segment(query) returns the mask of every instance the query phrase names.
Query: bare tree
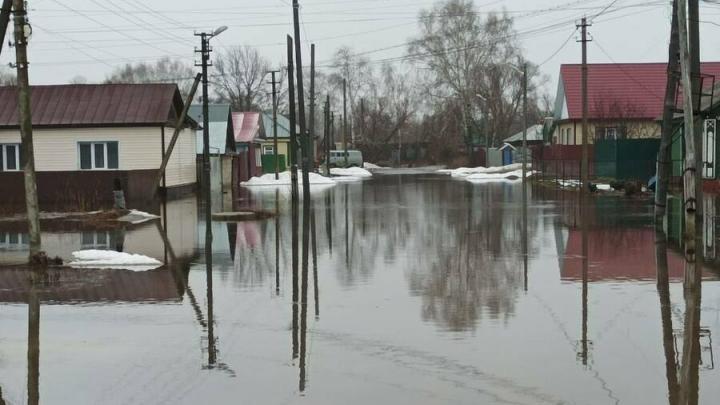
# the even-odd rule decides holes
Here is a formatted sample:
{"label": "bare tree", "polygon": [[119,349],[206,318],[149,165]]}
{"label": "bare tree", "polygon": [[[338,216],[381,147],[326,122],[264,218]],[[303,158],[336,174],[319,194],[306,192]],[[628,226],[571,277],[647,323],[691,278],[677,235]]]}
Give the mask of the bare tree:
{"label": "bare tree", "polygon": [[[483,122],[491,144],[497,144],[499,140],[509,135],[515,125],[522,121],[518,115],[521,99],[521,75],[517,70],[525,61],[516,38],[513,19],[507,15],[490,13],[484,19],[476,12],[473,0],[448,0],[437,4],[432,10],[423,10],[420,15],[420,35],[409,45],[409,55],[416,64],[425,68],[428,72],[424,86],[429,97],[443,99],[442,106],[452,100],[462,108],[445,111],[456,111],[456,116],[447,118],[462,122],[458,127],[463,129],[463,134],[447,134],[462,137],[469,146],[468,122]],[[528,70],[529,98],[534,101],[535,86],[532,79],[537,75],[537,69],[529,65]]]}
{"label": "bare tree", "polygon": [[88,79],[85,76],[81,75],[77,75],[75,76],[69,80],[68,84],[86,84],[88,83]]}
{"label": "bare tree", "polygon": [[188,94],[193,82],[195,73],[193,67],[181,60],[164,57],[153,64],[149,63],[139,63],[134,65],[128,64],[122,67],[116,69],[106,78],[105,83],[177,83],[183,97]]}
{"label": "bare tree", "polygon": [[236,46],[229,48],[219,56],[215,64],[218,75],[216,80],[218,97],[220,101],[230,103],[233,109],[240,111],[251,111],[271,107],[272,103],[269,99],[265,77],[271,66],[269,61],[260,55],[254,47],[246,46]]}

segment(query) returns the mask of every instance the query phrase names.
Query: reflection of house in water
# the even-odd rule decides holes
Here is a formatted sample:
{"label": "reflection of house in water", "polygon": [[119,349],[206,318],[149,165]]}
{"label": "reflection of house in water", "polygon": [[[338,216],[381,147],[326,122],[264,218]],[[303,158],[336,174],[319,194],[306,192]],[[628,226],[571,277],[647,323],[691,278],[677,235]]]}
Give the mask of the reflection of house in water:
{"label": "reflection of house in water", "polygon": [[[45,285],[35,287],[42,302],[54,303],[91,302],[111,302],[120,301],[133,302],[156,301],[180,301],[183,293],[182,283],[176,283],[173,271],[167,268],[138,272],[122,270],[75,269],[63,268],[49,271]],[[26,269],[1,269],[0,274],[0,303],[22,303],[27,302],[31,288],[31,272]]]}
{"label": "reflection of house in water", "polygon": [[[651,281],[656,279],[655,232],[652,227],[646,228],[616,228],[594,229],[588,231],[588,254],[589,260],[588,281],[619,280],[646,280]],[[582,231],[578,228],[570,228],[567,234],[567,238],[559,248],[564,247],[565,251],[560,257],[560,271],[562,280],[577,281],[582,281]],[[681,253],[668,249],[668,271],[670,280],[683,281],[685,261]]]}
{"label": "reflection of house in water", "polygon": [[[145,255],[165,262],[166,250],[158,221],[149,221],[141,224],[118,227],[111,224],[89,224],[78,221],[73,223],[51,224],[42,227],[42,249],[51,257],[59,256],[67,261],[72,259],[72,252],[87,249],[114,250]],[[161,218],[167,218],[166,232],[175,257],[182,259],[194,256],[197,239],[197,203],[194,197],[167,202],[165,212],[160,206]],[[4,224],[0,221],[0,265],[8,265],[26,263],[28,255],[27,233],[24,231],[26,224]]]}

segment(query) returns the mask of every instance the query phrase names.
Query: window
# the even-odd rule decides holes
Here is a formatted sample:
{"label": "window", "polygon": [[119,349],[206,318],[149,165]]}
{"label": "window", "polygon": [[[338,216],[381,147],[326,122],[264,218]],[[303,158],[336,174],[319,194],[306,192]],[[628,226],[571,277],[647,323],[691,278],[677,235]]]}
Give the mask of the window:
{"label": "window", "polygon": [[29,241],[28,234],[24,233],[6,232],[0,232],[0,250],[20,250],[24,249],[28,247]]}
{"label": "window", "polygon": [[118,142],[80,142],[78,145],[80,169],[86,170],[118,169]]}
{"label": "window", "polygon": [[109,245],[110,237],[109,232],[105,231],[100,231],[96,232],[83,232],[81,237],[82,249],[95,249],[106,250],[110,248],[110,243]]}
{"label": "window", "polygon": [[274,154],[274,146],[272,145],[263,145],[263,154],[266,155],[270,155]]}
{"label": "window", "polygon": [[20,144],[0,144],[0,171],[17,171],[21,170],[21,161]]}

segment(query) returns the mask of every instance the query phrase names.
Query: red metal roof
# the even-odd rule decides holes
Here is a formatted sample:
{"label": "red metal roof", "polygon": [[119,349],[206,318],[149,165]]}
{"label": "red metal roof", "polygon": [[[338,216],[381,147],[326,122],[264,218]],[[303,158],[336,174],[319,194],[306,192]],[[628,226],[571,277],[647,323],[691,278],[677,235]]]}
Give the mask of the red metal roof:
{"label": "red metal roof", "polygon": [[[178,116],[183,104],[181,97],[176,84],[153,84],[100,84],[31,86],[31,106],[33,126],[61,127],[66,126],[119,126],[148,124],[161,125]],[[16,87],[2,86],[0,90],[0,127],[17,127],[19,118]]]}
{"label": "red metal roof", "polygon": [[238,143],[249,143],[254,141],[258,134],[259,130],[259,123],[260,113],[256,112],[233,112],[232,115],[233,126],[235,141]]}
{"label": "red metal roof", "polygon": [[[613,103],[620,108],[627,114],[623,118],[655,119],[661,116],[663,106],[667,74],[667,63],[620,63],[618,64],[588,64],[588,118],[610,118]],[[560,75],[567,104],[568,119],[582,119],[581,88],[581,64],[563,64],[560,70]],[[701,73],[712,75],[720,82],[720,62],[706,62],[701,64]],[[708,87],[712,83],[705,83]]]}

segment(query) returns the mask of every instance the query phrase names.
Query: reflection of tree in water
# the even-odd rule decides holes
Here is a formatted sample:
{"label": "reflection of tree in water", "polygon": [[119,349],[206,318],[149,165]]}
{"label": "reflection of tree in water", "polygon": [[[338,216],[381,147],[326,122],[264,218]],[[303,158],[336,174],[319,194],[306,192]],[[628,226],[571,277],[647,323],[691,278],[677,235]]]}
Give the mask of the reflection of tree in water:
{"label": "reflection of tree in water", "polygon": [[[369,183],[341,184],[314,199],[317,228],[318,255],[329,261],[327,267],[334,270],[340,285],[350,287],[365,283],[377,272],[395,266],[406,272],[411,292],[423,297],[422,318],[442,323],[450,330],[471,329],[484,313],[493,318],[506,318],[514,313],[517,294],[523,287],[523,268],[521,250],[521,189],[519,185],[499,184],[473,185],[463,181],[453,181],[437,176],[377,176]],[[259,232],[261,236],[260,248],[249,249],[238,246],[235,264],[244,285],[262,283],[274,272],[274,224],[270,220]],[[281,239],[281,275],[289,266],[290,215],[287,211],[280,217]],[[332,231],[332,251],[327,234],[328,223]],[[529,235],[535,234],[535,223],[529,223]],[[241,241],[242,233],[238,231],[237,239]]]}
{"label": "reflection of tree in water", "polygon": [[[503,206],[502,201],[519,201],[520,187],[500,184],[472,185],[450,183],[441,193],[455,204],[445,209],[425,209],[414,233],[418,251],[424,253],[417,256],[408,277],[411,290],[420,294],[423,300],[422,314],[424,319],[443,323],[449,330],[458,331],[474,328],[478,320],[485,314],[494,319],[501,318],[506,319],[514,314],[516,298],[523,287],[524,280],[521,249],[521,206]],[[534,234],[534,226],[529,225],[530,233]]]}

